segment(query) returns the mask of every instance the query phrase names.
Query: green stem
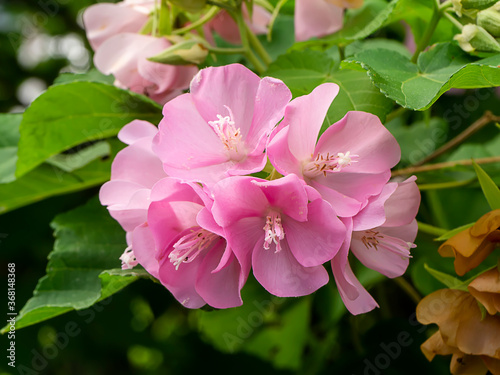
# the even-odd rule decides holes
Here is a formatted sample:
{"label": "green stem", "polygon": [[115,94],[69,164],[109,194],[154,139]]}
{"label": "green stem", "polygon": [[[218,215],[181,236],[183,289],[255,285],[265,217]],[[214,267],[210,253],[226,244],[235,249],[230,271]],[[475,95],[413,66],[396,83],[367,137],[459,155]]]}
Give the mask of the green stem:
{"label": "green stem", "polygon": [[173,31],[173,34],[176,35],[182,34],[190,31],[206,23],[216,16],[219,11],[218,7],[215,6],[210,8],[208,12],[202,17],[196,21],[187,26]]}
{"label": "green stem", "polygon": [[272,37],[271,39],[272,32],[274,25],[276,19],[282,7],[288,0],[280,0],[277,4],[272,13],[270,21],[268,27],[267,40],[270,41],[271,41]]}
{"label": "green stem", "polygon": [[249,41],[251,45],[257,54],[266,65],[266,69],[269,64],[271,64],[272,60],[268,53],[263,46],[257,37],[250,29],[246,23],[244,23],[248,34]]}
{"label": "green stem", "polygon": [[226,4],[211,0],[207,0],[206,3],[206,4],[215,6],[226,10],[229,12],[233,12],[234,10],[234,8]]}
{"label": "green stem", "polygon": [[393,279],[396,284],[417,304],[419,303],[422,298],[419,293],[407,280],[402,277],[398,277]]}
{"label": "green stem", "polygon": [[429,190],[433,190],[446,189],[464,186],[468,185],[473,182],[476,181],[476,178],[472,178],[474,179],[470,179],[461,181],[455,181],[440,183],[423,184],[419,184],[418,187],[420,191]]}
{"label": "green stem", "polygon": [[433,226],[432,225],[420,222],[417,222],[419,231],[429,234],[437,236],[440,236],[448,232],[448,230],[441,228]]}
{"label": "green stem", "polygon": [[401,115],[407,111],[408,111],[408,109],[403,107],[399,107],[387,115],[385,123],[387,123],[393,120]]}
{"label": "green stem", "polygon": [[441,11],[451,7],[453,5],[452,0],[448,0],[446,1],[441,4],[439,4],[439,10]]}
{"label": "green stem", "polygon": [[424,35],[423,35],[418,44],[415,52],[411,60],[414,64],[417,62],[418,57],[423,50],[428,46],[441,17],[441,11],[436,3],[432,17]]}
{"label": "green stem", "polygon": [[223,48],[204,45],[209,51],[213,53],[224,54],[242,54],[246,52],[244,48]]}
{"label": "green stem", "polygon": [[160,36],[169,35],[172,33],[172,28],[171,11],[168,4],[167,4],[166,0],[161,0],[159,19],[159,25],[158,29],[159,33]]}
{"label": "green stem", "polygon": [[444,16],[451,22],[452,22],[461,32],[463,28],[463,24],[461,23],[456,19],[448,12],[444,12]]}
{"label": "green stem", "polygon": [[240,9],[230,13],[237,23],[241,39],[242,45],[245,51],[245,55],[248,60],[252,64],[259,74],[263,74],[265,72],[266,68],[262,62],[256,57],[251,48],[245,23]]}

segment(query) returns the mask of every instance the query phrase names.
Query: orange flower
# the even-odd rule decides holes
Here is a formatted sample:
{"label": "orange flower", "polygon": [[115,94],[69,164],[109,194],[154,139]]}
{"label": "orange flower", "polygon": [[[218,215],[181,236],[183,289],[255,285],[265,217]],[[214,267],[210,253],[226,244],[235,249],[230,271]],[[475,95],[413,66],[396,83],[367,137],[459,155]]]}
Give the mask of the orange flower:
{"label": "orange flower", "polygon": [[461,276],[472,269],[476,267],[491,253],[500,242],[500,208],[488,213],[480,218],[473,226],[461,232],[449,239],[439,247],[438,252],[445,257],[455,257],[454,265],[456,273]]}
{"label": "orange flower", "polygon": [[471,294],[480,302],[484,305],[489,314],[494,315],[500,312],[500,273],[498,268],[495,268],[480,275],[469,284],[468,288]]}
{"label": "orange flower", "polygon": [[455,375],[485,375],[488,370],[495,375],[500,375],[500,315],[488,315],[483,319],[476,299],[470,294],[461,290],[441,289],[427,296],[417,305],[417,319],[423,324],[429,324],[434,323],[438,325],[439,330],[420,346],[422,351],[429,361],[433,359],[435,355],[452,355],[452,360],[450,366],[451,373]]}

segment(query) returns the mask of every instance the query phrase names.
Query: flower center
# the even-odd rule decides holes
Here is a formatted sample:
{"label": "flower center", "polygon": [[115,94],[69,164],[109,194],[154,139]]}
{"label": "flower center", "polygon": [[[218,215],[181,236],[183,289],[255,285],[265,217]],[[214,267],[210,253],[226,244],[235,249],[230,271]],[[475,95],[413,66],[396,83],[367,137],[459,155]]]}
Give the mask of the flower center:
{"label": "flower center", "polygon": [[283,228],[281,224],[281,218],[279,213],[272,212],[266,218],[266,224],[263,229],[265,232],[265,237],[263,246],[265,250],[269,250],[271,243],[275,242],[276,248],[275,253],[281,251],[281,246],[280,241],[284,239],[285,235]]}
{"label": "flower center", "polygon": [[410,249],[417,246],[413,243],[409,242],[405,242],[404,240],[394,237],[383,234],[374,230],[367,230],[362,237],[361,240],[367,249],[373,248],[377,251],[379,247],[401,256],[404,258],[408,258],[411,257],[410,253]]}
{"label": "flower center", "polygon": [[332,173],[341,171],[343,167],[344,168],[351,165],[351,163],[357,162],[357,160],[351,160],[359,157],[359,155],[351,154],[349,150],[345,153],[338,153],[335,155],[330,155],[330,153],[325,154],[318,154],[315,159],[306,164],[303,169],[303,173],[306,177],[313,178],[321,174],[322,174],[326,177],[327,173]]}
{"label": "flower center", "polygon": [[233,119],[233,115],[231,110],[228,106],[224,106],[227,110],[230,116],[224,116],[217,114],[218,121],[208,121],[209,124],[220,139],[224,147],[230,156],[230,159],[238,161],[244,157],[244,146],[240,129],[235,127],[235,123]]}
{"label": "flower center", "polygon": [[138,263],[134,254],[131,246],[128,246],[125,250],[123,254],[119,258],[122,262],[122,268],[123,270],[127,269],[131,269],[137,265]]}
{"label": "flower center", "polygon": [[196,259],[203,251],[208,249],[212,246],[213,242],[219,239],[219,236],[204,229],[198,227],[197,230],[193,228],[190,232],[179,239],[173,246],[174,250],[168,255],[170,261],[174,266],[177,271],[181,263],[189,263]]}

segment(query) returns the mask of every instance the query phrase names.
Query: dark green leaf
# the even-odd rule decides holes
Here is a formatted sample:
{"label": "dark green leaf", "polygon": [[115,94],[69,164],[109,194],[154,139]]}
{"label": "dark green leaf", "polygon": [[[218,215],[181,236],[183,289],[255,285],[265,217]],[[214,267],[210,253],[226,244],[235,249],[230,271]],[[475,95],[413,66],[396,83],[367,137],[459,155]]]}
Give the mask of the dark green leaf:
{"label": "dark green leaf", "polygon": [[455,289],[464,291],[468,292],[467,285],[463,281],[453,276],[443,272],[434,269],[425,264],[424,266],[427,271],[436,279],[451,289]]}
{"label": "dark green leaf", "polygon": [[269,68],[266,74],[283,80],[291,90],[294,97],[309,94],[314,88],[323,83],[330,82],[337,83],[340,87],[340,91],[331,106],[328,112],[325,126],[322,130],[340,119],[349,111],[354,110],[370,112],[380,117],[383,122],[386,115],[392,108],[392,102],[382,95],[363,72],[348,70],[337,70],[335,61],[325,53],[309,50],[303,51],[294,51],[278,58]]}
{"label": "dark green leaf", "polygon": [[34,168],[52,156],[70,148],[86,142],[109,137],[116,135],[123,126],[135,119],[141,119],[156,123],[161,119],[161,107],[144,96],[126,91],[107,84],[92,82],[72,82],[51,87],[31,104],[24,114],[20,129],[21,137],[19,145],[16,175],[21,176]]}
{"label": "dark green leaf", "polygon": [[110,155],[110,146],[108,142],[104,141],[90,145],[75,153],[67,154],[60,154],[50,157],[46,162],[66,172],[71,172],[84,166],[96,159],[105,157]]}
{"label": "dark green leaf", "polygon": [[10,183],[0,185],[0,215],[12,210],[47,198],[53,196],[86,189],[103,183],[110,178],[111,163],[115,154],[123,145],[118,140],[109,141],[113,149],[112,156],[103,160],[99,158],[81,168],[68,173],[59,168],[45,163]]}
{"label": "dark green leaf", "polygon": [[362,51],[343,63],[343,67],[349,67],[353,64],[359,64],[366,70],[374,83],[385,95],[394,100],[401,106],[415,110],[423,110],[428,108],[445,92],[452,88],[471,88],[492,87],[500,85],[500,54],[489,58],[476,61],[454,44],[448,43],[442,43],[434,46],[420,55],[417,64],[412,63],[407,57],[393,50],[382,49]]}
{"label": "dark green leaf", "polygon": [[89,72],[82,74],[68,73],[64,73],[58,76],[54,81],[54,85],[70,83],[71,82],[82,82],[80,81],[89,82],[98,82],[107,84],[112,85],[115,79],[112,75],[105,75],[101,73],[101,72],[94,68],[89,71]]}
{"label": "dark green leaf", "polygon": [[118,291],[138,278],[133,274],[118,275],[115,271],[105,271],[115,268],[120,265],[119,257],[126,246],[124,231],[110,216],[106,209],[100,205],[96,198],[86,205],[64,214],[59,215],[52,223],[56,239],[53,252],[49,256],[49,262],[47,266],[47,275],[40,279],[32,297],[21,310],[16,324],[17,329],[46,320],[73,309],[84,309]]}

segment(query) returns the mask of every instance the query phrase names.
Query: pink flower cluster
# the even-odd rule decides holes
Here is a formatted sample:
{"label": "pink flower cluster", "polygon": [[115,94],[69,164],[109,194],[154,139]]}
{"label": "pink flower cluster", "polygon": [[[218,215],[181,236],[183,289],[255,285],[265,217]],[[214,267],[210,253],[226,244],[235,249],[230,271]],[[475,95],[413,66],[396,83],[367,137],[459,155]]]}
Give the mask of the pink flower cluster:
{"label": "pink flower cluster", "polygon": [[156,55],[170,47],[171,43],[164,38],[159,38],[149,35],[143,35],[139,33],[149,20],[150,14],[155,8],[155,0],[125,0],[116,4],[110,3],[95,4],[86,9],[83,15],[83,19],[89,43],[95,52],[94,63],[97,69],[105,74],[113,74],[115,78],[115,85],[147,96],[161,104],[178,95],[189,86],[189,82],[199,69],[195,65],[175,66],[152,62],[146,59]]}
{"label": "pink flower cluster", "polygon": [[[118,154],[113,164],[111,180],[102,186],[100,200],[127,232],[128,247],[121,257],[124,269],[140,264],[155,277],[186,307],[197,308],[207,304],[217,308],[227,308],[242,305],[240,293],[250,271],[267,291],[281,297],[309,295],[328,282],[329,276],[324,264],[330,262],[340,294],[347,307],[354,315],[368,311],[378,305],[353,274],[348,259],[349,250],[361,263],[389,277],[401,276],[407,268],[417,229],[415,218],[421,199],[413,177],[403,182],[389,182],[390,170],[400,160],[400,150],[396,141],[375,115],[362,112],[349,112],[343,119],[332,125],[317,139],[329,107],[340,88],[334,83],[319,85],[311,94],[291,100],[291,93],[282,81],[268,77],[261,79],[241,64],[202,69],[192,80],[189,93],[177,97],[164,105],[163,118],[158,129],[145,121],[133,121],[121,130],[119,138],[129,145]],[[274,168],[268,179],[258,178],[254,174]]]}

